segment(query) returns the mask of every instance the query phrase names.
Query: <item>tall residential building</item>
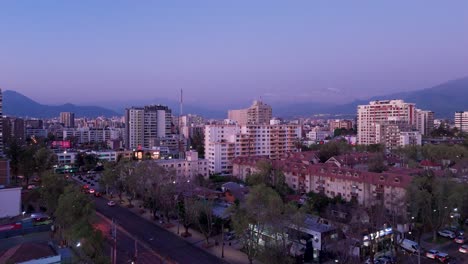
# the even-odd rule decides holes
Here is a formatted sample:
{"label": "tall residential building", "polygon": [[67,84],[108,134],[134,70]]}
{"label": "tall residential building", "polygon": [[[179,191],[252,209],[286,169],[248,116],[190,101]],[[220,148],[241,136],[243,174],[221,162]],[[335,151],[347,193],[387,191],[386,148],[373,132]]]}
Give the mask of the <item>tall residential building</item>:
{"label": "tall residential building", "polygon": [[434,113],[435,112],[418,109],[416,109],[416,128],[421,134],[426,136],[430,134],[434,128]]}
{"label": "tall residential building", "polygon": [[3,157],[4,155],[3,135],[3,98],[2,91],[0,88],[0,157]]}
{"label": "tall residential building", "polygon": [[[367,105],[359,105],[357,111],[358,111],[357,124],[357,138],[358,144],[366,145],[382,143],[386,143],[380,136],[385,134],[386,135],[392,134],[390,131],[384,132],[383,129],[395,130],[394,126],[397,126],[401,130],[410,130],[415,128],[416,123],[415,112],[416,108],[414,103],[406,103],[402,100],[383,100],[379,101],[372,101]],[[395,135],[395,140],[399,139],[399,135]]]}
{"label": "tall residential building", "polygon": [[151,105],[140,108],[134,107],[126,109],[125,118],[125,144],[127,149],[146,148],[152,148],[156,139],[164,137],[171,133],[171,111],[167,106],[157,105]]}
{"label": "tall residential building", "polygon": [[468,111],[458,111],[460,112],[455,112],[455,127],[459,129],[457,130],[464,132],[468,132]]}
{"label": "tall residential building", "polygon": [[261,125],[269,124],[272,117],[272,107],[260,101],[255,100],[250,107],[246,109],[234,110],[228,110],[228,119],[235,121],[238,125],[257,124],[263,124]]}
{"label": "tall residential building", "polygon": [[296,146],[297,139],[301,137],[301,125],[281,124],[279,125],[246,125],[242,126],[236,125],[209,125],[205,126],[205,156],[208,161],[210,173],[219,173],[228,174],[232,172],[232,166],[231,161],[238,156],[246,156],[259,155],[266,156],[272,159],[277,159],[284,153],[297,151]]}
{"label": "tall residential building", "polygon": [[71,112],[61,112],[60,115],[60,123],[62,123],[65,127],[70,128],[76,127],[75,126],[75,114]]}
{"label": "tall residential building", "polygon": [[25,141],[25,125],[24,120],[20,118],[10,117],[7,117],[3,118],[3,137],[4,143],[8,142],[13,138],[17,139],[18,141],[23,142]]}

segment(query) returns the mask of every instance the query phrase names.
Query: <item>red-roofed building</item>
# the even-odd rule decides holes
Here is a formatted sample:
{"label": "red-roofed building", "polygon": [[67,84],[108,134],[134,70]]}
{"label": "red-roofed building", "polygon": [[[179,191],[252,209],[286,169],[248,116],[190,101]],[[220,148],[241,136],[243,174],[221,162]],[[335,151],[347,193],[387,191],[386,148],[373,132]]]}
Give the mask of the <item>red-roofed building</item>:
{"label": "red-roofed building", "polygon": [[[311,192],[321,193],[331,198],[341,196],[344,200],[349,201],[355,200],[359,204],[365,206],[370,206],[376,204],[381,204],[390,211],[403,213],[405,209],[405,201],[406,189],[411,182],[412,178],[411,174],[402,172],[390,172],[378,173],[370,172],[348,168],[340,168],[333,164],[308,164],[297,162],[294,158],[291,162],[289,159],[271,161],[264,158],[265,161],[270,162],[274,168],[283,172],[285,176],[285,180],[289,187],[293,189],[300,194]],[[259,158],[243,157],[239,157],[233,161],[233,167],[237,168],[234,173],[234,176],[245,180],[245,177],[257,170],[257,165],[260,160]]]}
{"label": "red-roofed building", "polygon": [[427,170],[440,170],[442,169],[442,165],[431,161],[429,160],[422,160],[419,165],[424,169]]}

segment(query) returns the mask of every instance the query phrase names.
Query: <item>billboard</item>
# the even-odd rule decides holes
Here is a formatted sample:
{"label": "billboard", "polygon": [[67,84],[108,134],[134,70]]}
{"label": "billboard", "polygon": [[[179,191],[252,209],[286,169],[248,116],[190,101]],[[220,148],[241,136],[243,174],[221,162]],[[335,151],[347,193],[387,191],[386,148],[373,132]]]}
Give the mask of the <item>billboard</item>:
{"label": "billboard", "polygon": [[52,143],[52,147],[55,148],[71,148],[71,142],[67,140],[62,140],[64,141],[53,141]]}

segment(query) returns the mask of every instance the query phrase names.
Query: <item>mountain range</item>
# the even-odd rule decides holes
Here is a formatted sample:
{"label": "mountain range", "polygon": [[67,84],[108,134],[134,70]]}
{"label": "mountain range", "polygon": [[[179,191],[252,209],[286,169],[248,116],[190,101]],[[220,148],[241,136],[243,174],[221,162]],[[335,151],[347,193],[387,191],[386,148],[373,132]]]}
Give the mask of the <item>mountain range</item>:
{"label": "mountain range", "polygon": [[[375,96],[365,100],[357,100],[350,103],[337,105],[333,104],[316,102],[300,103],[280,103],[272,104],[274,116],[287,118],[291,117],[308,116],[315,114],[344,115],[355,115],[357,106],[361,104],[366,104],[372,100],[401,99],[407,102],[415,103],[417,108],[434,111],[437,118],[453,118],[454,111],[468,110],[468,77],[461,78],[443,83],[430,88],[415,91],[384,95],[380,96]],[[131,106],[140,106],[155,103],[166,105],[173,109],[174,113],[178,112],[178,102],[174,100],[164,99],[158,99],[143,101],[127,102],[117,102],[101,104],[113,110],[102,107],[92,106],[80,106],[72,104],[67,104],[55,106],[41,104],[17,92],[8,90],[3,92],[3,110],[4,114],[12,116],[45,118],[58,117],[60,112],[74,112],[76,117],[119,116],[123,115],[124,109]],[[198,114],[210,118],[227,118],[227,109],[208,109],[197,106],[184,104],[184,113],[189,113]],[[249,103],[244,106],[249,106]]]}
{"label": "mountain range", "polygon": [[109,117],[114,116],[119,116],[120,114],[112,110],[96,106],[80,106],[68,103],[61,105],[43,105],[29,98],[24,95],[14,91],[7,90],[3,92],[3,113],[4,115],[20,117],[47,118],[56,117],[60,116],[60,112],[74,112],[76,117],[90,117],[105,116]]}

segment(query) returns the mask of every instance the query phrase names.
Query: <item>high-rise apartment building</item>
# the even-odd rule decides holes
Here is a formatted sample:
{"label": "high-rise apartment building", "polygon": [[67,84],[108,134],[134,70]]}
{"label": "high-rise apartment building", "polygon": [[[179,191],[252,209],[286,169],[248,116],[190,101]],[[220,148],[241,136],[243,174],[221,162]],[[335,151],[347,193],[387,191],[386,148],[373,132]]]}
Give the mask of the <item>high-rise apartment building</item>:
{"label": "high-rise apartment building", "polygon": [[67,128],[71,128],[75,127],[75,114],[71,112],[61,112],[60,115],[60,123],[61,123]]}
{"label": "high-rise apartment building", "polygon": [[418,109],[416,109],[416,128],[421,134],[426,136],[431,134],[430,133],[433,131],[434,127],[434,113],[435,112]]}
{"label": "high-rise apartment building", "polygon": [[228,174],[232,172],[232,166],[231,161],[238,156],[249,156],[258,155],[267,156],[272,159],[277,159],[284,153],[297,151],[295,143],[301,135],[301,125],[281,124],[279,125],[246,125],[242,126],[236,125],[209,125],[205,126],[205,156],[209,163],[209,169],[210,173],[221,173]]}
{"label": "high-rise apartment building", "polygon": [[146,148],[152,148],[156,139],[164,137],[171,133],[171,111],[167,106],[157,105],[151,105],[140,108],[134,107],[126,109],[125,118],[126,127],[125,128],[125,144],[127,149]]}
{"label": "high-rise apartment building", "polygon": [[468,132],[468,111],[458,111],[460,112],[455,112],[455,127],[459,129],[457,130],[464,132]]}
{"label": "high-rise apartment building", "polygon": [[[415,109],[416,111],[415,104],[411,103],[407,103],[402,100],[382,100],[380,101],[372,101],[367,105],[359,105],[357,111],[358,111],[357,122],[357,138],[358,144],[368,145],[373,144],[385,143],[385,140],[381,137],[384,135],[392,135],[396,130],[395,125],[399,131],[414,129],[416,124]],[[394,142],[399,141],[399,135],[395,135]]]}
{"label": "high-rise apartment building", "polygon": [[228,110],[228,119],[237,122],[238,125],[257,124],[266,125],[264,124],[269,124],[272,117],[272,107],[260,101],[255,100],[250,107],[246,109],[234,110]]}

